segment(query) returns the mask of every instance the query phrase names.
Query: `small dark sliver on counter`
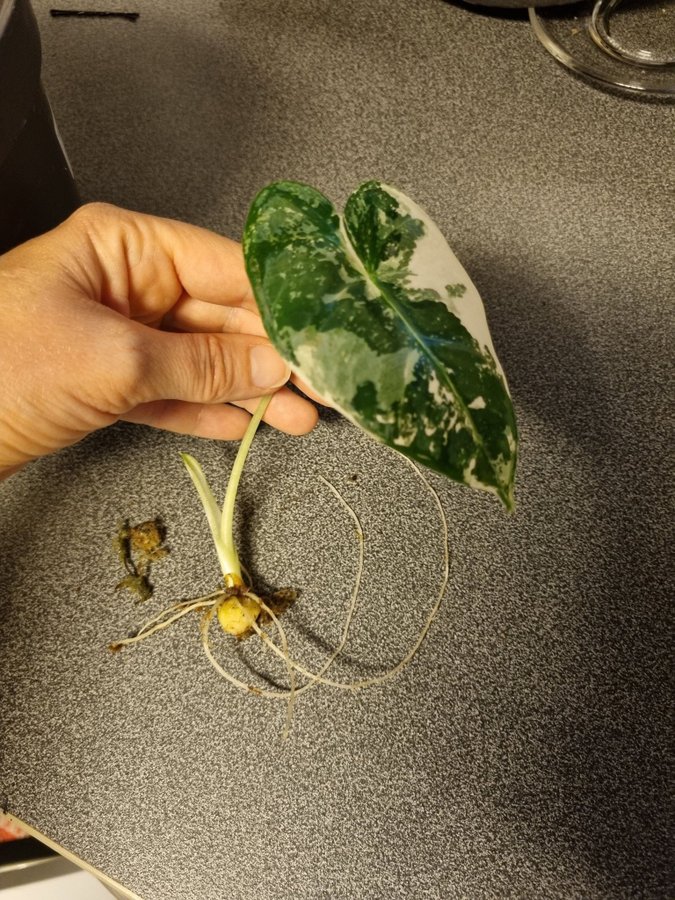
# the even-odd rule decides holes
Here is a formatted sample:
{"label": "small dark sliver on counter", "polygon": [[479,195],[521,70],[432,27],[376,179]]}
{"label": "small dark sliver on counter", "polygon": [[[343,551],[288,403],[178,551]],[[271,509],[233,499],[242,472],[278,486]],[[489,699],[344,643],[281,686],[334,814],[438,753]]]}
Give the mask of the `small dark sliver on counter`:
{"label": "small dark sliver on counter", "polygon": [[55,18],[59,17],[96,18],[118,18],[133,22],[139,18],[140,12],[109,11],[87,10],[50,9],[50,15]]}

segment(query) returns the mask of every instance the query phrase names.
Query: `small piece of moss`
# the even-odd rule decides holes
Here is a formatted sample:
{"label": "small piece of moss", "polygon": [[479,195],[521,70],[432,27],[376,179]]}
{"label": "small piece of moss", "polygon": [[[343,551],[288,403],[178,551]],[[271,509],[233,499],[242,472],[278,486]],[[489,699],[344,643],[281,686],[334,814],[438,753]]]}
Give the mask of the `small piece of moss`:
{"label": "small piece of moss", "polygon": [[126,589],[135,594],[137,598],[137,602],[143,602],[149,599],[153,593],[153,586],[145,575],[137,575],[127,574],[116,586],[116,590]]}
{"label": "small piece of moss", "polygon": [[136,602],[144,602],[152,596],[154,589],[149,577],[152,564],[168,555],[170,549],[165,545],[166,529],[161,519],[157,517],[132,526],[127,519],[119,527],[113,543],[120,559],[128,574],[116,585],[116,589],[127,589],[137,596]]}

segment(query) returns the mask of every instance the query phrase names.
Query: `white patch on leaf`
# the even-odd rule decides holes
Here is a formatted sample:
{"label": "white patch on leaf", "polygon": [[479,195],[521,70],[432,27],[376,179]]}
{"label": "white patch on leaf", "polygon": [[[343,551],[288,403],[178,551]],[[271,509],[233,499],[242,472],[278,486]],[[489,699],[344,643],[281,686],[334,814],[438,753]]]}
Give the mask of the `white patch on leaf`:
{"label": "white patch on leaf", "polygon": [[311,327],[292,334],[295,355],[302,376],[312,388],[340,407],[345,405],[359,411],[352,402],[361,385],[371,382],[375,389],[378,406],[387,410],[395,403],[404,399],[405,388],[414,378],[414,369],[419,355],[417,351],[406,346],[393,353],[379,353],[371,348],[364,339],[340,327],[323,332]]}
{"label": "white patch on leaf", "polygon": [[[390,186],[382,184],[381,188],[390,194],[398,203],[400,211],[422,221],[426,232],[417,242],[409,263],[405,286],[414,290],[425,289],[435,291],[449,311],[457,317],[482,348],[486,348],[494,359],[499,373],[504,375],[495,353],[482,301],[478,292],[461,264],[449,246],[444,236],[426,212],[408,197]],[[462,296],[448,296],[446,285],[465,284],[466,290]]]}

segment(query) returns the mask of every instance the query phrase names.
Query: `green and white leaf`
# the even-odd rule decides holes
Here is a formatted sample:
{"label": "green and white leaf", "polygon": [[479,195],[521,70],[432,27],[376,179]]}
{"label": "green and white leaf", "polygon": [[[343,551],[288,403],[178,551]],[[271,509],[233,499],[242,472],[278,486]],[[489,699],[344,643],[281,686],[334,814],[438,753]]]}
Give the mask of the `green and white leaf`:
{"label": "green and white leaf", "polygon": [[243,235],[246,265],[263,321],[271,340],[296,373],[351,420],[379,440],[455,480],[496,494],[510,510],[513,505],[513,486],[517,449],[516,421],[505,378],[494,351],[481,298],[436,225],[420,207],[399,191],[372,180],[360,186],[350,197],[341,217],[327,198],[311,187],[293,182],[277,182],[263,189],[253,202]]}

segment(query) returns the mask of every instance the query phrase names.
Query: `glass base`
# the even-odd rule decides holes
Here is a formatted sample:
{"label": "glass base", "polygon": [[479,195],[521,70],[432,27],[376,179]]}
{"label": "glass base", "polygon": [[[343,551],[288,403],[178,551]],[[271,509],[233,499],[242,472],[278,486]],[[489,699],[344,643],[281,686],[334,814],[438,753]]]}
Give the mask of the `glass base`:
{"label": "glass base", "polygon": [[537,38],[557,60],[575,73],[620,90],[675,99],[675,0],[628,2],[620,0],[587,0],[580,3],[562,7],[529,8],[530,21]]}

